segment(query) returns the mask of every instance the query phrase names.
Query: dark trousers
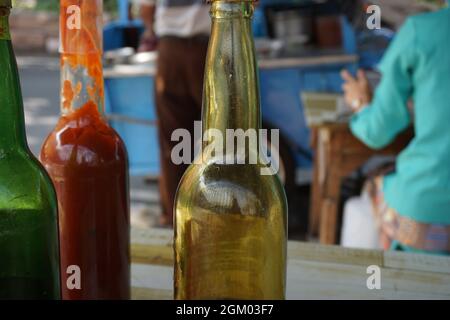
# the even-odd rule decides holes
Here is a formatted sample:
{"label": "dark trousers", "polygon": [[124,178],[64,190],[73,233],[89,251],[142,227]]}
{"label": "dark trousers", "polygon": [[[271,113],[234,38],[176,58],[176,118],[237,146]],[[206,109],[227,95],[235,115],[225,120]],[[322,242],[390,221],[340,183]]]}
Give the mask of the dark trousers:
{"label": "dark trousers", "polygon": [[191,132],[192,141],[194,137],[194,122],[201,119],[203,79],[208,41],[206,37],[185,38],[163,37],[158,43],[158,63],[156,79],[156,100],[160,149],[161,174],[160,179],[160,192],[163,214],[162,224],[171,225],[173,221],[174,198],[180,181],[188,165],[175,165],[171,159],[171,151],[178,142],[171,142],[171,136],[174,130],[181,128],[186,129]]}

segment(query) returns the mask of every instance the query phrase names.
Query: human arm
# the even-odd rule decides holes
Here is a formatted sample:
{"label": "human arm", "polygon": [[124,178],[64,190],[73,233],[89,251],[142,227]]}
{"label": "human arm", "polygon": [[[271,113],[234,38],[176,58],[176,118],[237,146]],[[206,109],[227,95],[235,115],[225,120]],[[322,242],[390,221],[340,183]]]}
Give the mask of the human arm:
{"label": "human arm", "polygon": [[[352,117],[350,125],[353,134],[370,147],[376,149],[382,148],[389,144],[400,132],[407,128],[411,121],[410,114],[407,105],[414,89],[413,79],[414,73],[414,67],[417,59],[414,23],[413,19],[409,19],[399,32],[384,57],[380,67],[382,74],[381,82],[375,92],[372,100],[368,101],[359,100],[361,103],[354,102],[357,95],[353,92],[348,91],[344,84],[344,89],[347,101],[351,103],[355,109],[356,113]],[[360,88],[362,85],[360,80],[355,80]],[[355,88],[354,84],[348,86]],[[346,85],[350,84],[347,80]]]}

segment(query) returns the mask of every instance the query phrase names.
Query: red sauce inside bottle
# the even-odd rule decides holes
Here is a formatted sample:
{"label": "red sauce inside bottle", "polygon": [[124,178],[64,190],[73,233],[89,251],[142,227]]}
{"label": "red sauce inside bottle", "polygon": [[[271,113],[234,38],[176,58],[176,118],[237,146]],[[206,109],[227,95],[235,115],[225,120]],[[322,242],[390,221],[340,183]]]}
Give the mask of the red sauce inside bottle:
{"label": "red sauce inside bottle", "polygon": [[[57,125],[44,144],[41,154],[41,160],[52,178],[58,196],[59,212],[62,287],[63,291],[63,299],[128,299],[130,294],[129,215],[128,176],[127,172],[128,168],[126,151],[123,143],[116,133],[104,121],[93,102],[89,102],[85,105],[67,116],[62,116]],[[70,290],[67,281],[71,275],[65,272],[72,265],[79,266],[81,271],[81,290]]]}
{"label": "red sauce inside bottle", "polygon": [[[85,88],[87,102],[81,107],[73,109],[73,101],[81,94],[83,87],[81,82],[73,83],[69,80],[64,81],[62,91],[62,102],[63,114],[55,128],[43,145],[40,158],[52,178],[58,197],[59,215],[62,299],[130,299],[129,202],[129,187],[127,154],[124,144],[118,135],[107,123],[99,109],[96,101],[103,99],[103,84],[101,54],[92,49],[93,53],[83,54],[63,54],[60,67],[81,68],[85,69],[91,81]],[[95,48],[88,29],[83,27],[76,37],[89,49]],[[81,1],[81,7],[95,14],[95,1]],[[69,38],[62,22],[62,31],[63,45]],[[61,5],[63,13],[71,1],[63,0]]]}

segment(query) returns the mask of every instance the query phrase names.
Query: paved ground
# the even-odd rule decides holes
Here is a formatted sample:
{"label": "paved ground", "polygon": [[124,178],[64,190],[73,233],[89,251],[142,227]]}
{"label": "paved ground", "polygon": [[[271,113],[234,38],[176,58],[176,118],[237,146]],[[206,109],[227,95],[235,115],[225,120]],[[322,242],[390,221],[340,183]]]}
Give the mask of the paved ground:
{"label": "paved ground", "polygon": [[[59,117],[59,107],[60,103],[59,94],[59,63],[58,58],[17,57],[20,72],[25,113],[28,142],[33,153],[38,156],[40,149],[45,138],[54,127]],[[131,184],[132,215],[131,219],[133,225],[141,227],[148,227],[154,224],[160,213],[159,200],[159,196],[156,182],[146,184],[144,177],[131,177]]]}

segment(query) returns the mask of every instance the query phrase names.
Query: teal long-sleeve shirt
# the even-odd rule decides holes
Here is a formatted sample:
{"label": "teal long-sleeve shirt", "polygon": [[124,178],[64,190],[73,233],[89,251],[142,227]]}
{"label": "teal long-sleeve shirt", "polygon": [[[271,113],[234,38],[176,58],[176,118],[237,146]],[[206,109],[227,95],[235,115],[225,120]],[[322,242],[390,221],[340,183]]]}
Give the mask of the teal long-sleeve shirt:
{"label": "teal long-sleeve shirt", "polygon": [[[410,17],[397,35],[380,64],[382,79],[371,104],[353,116],[350,126],[354,135],[370,147],[377,149],[384,147],[393,141],[397,135],[413,122],[415,130],[415,137],[409,145],[398,157],[396,172],[385,178],[384,189],[385,199],[388,205],[402,215],[423,223],[450,225],[450,8],[436,12]],[[409,114],[407,104],[411,98],[414,103],[414,118]]]}

